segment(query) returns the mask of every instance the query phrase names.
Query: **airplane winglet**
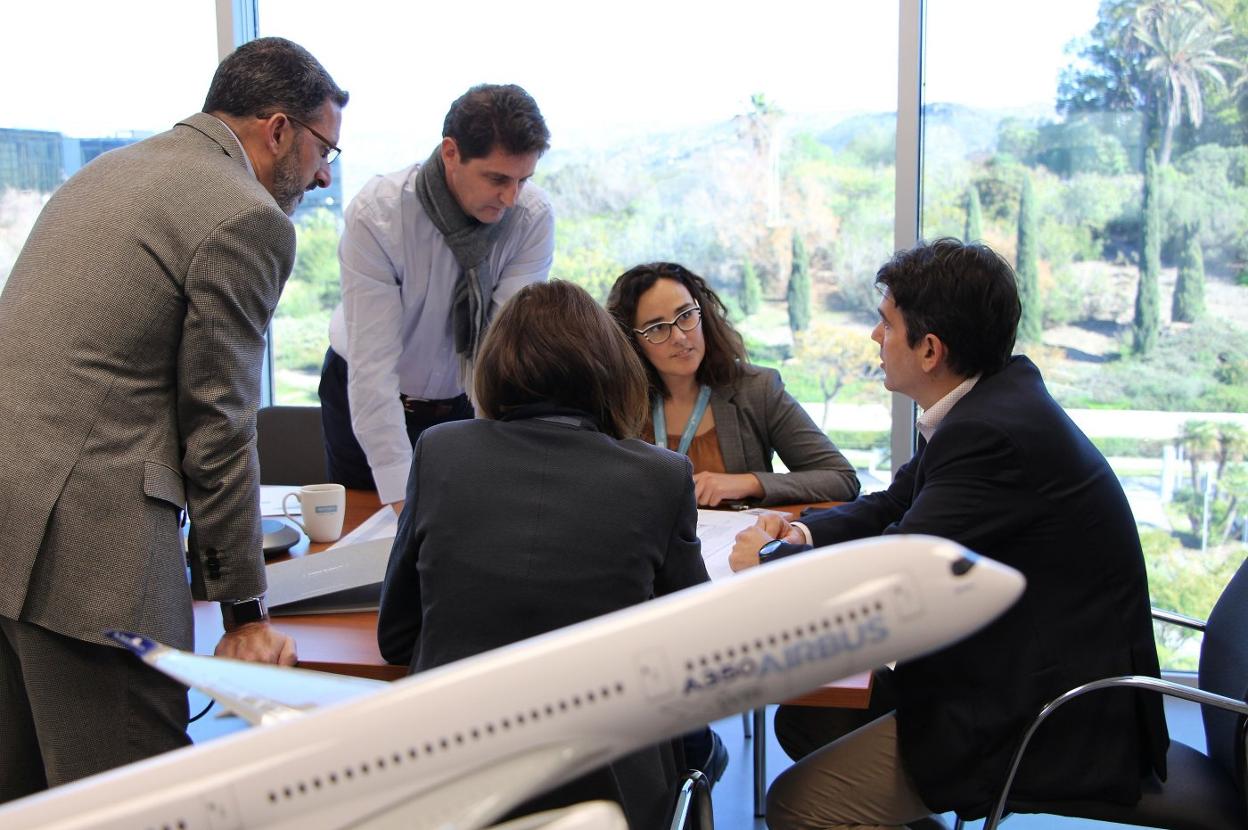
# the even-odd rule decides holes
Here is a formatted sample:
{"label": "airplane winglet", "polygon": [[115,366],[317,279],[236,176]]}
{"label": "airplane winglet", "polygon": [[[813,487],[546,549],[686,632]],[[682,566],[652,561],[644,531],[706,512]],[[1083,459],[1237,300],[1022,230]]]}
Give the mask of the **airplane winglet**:
{"label": "airplane winglet", "polygon": [[141,635],[119,630],[108,630],[103,633],[115,642],[142,658],[162,647],[159,643]]}

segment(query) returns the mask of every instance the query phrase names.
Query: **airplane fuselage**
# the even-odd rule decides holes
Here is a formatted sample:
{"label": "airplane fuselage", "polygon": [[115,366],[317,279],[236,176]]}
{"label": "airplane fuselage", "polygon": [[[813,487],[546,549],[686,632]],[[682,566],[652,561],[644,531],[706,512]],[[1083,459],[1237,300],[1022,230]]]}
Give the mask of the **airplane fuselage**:
{"label": "airplane fuselage", "polygon": [[354,826],[405,810],[407,827],[483,827],[521,801],[630,752],[734,713],[797,695],[835,679],[934,650],[979,628],[1011,604],[1022,591],[1022,578],[1014,571],[941,539],[891,536],[803,554],[398,681],[383,690],[294,719],[190,747],[17,802],[0,810],[0,827],[205,829]]}

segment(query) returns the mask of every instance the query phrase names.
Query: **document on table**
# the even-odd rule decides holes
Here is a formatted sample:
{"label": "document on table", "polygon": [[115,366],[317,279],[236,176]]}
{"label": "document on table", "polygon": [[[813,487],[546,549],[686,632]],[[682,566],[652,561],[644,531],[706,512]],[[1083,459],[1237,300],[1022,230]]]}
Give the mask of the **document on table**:
{"label": "document on table", "polygon": [[[290,493],[299,491],[300,485],[260,485],[260,503],[262,516],[280,516],[284,515],[282,503],[285,496]],[[291,515],[301,515],[301,504],[296,498],[288,501]]]}
{"label": "document on table", "polygon": [[708,573],[713,581],[733,576],[733,572],[729,565],[729,555],[735,542],[735,538],[738,532],[756,523],[757,516],[749,512],[698,509],[697,534],[702,544],[702,553]]}
{"label": "document on table", "polygon": [[390,505],[385,505],[360,525],[329,548],[329,550],[350,545],[381,539],[392,539],[396,536],[398,516]]}

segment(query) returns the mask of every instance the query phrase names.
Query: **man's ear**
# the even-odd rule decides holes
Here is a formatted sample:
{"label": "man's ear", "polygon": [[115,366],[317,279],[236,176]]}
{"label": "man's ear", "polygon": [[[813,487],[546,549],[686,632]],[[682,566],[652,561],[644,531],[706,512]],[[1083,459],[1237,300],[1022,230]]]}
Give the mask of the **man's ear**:
{"label": "man's ear", "polygon": [[262,120],[260,130],[264,145],[276,158],[283,155],[286,147],[291,145],[295,137],[295,126],[284,113],[278,112]]}
{"label": "man's ear", "polygon": [[440,151],[444,165],[452,165],[461,160],[457,143],[452,137],[446,136],[442,140]]}
{"label": "man's ear", "polygon": [[947,353],[946,347],[938,337],[931,333],[927,333],[923,338],[920,344],[920,355],[921,366],[924,372],[931,373],[944,363]]}

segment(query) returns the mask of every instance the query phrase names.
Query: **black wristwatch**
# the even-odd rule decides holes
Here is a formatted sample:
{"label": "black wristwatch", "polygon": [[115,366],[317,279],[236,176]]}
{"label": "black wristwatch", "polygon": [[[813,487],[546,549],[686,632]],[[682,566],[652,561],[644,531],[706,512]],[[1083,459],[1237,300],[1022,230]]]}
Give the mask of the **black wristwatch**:
{"label": "black wristwatch", "polygon": [[759,564],[765,564],[775,559],[780,558],[778,554],[778,550],[785,542],[781,539],[774,539],[764,544],[758,551]]}
{"label": "black wristwatch", "polygon": [[233,602],[221,602],[221,610],[224,627],[226,631],[231,631],[245,624],[267,620],[268,613],[263,601],[263,597],[254,597]]}

